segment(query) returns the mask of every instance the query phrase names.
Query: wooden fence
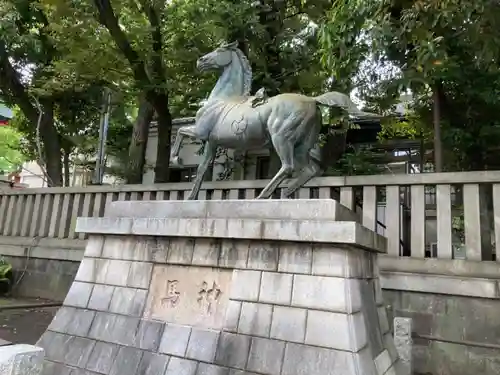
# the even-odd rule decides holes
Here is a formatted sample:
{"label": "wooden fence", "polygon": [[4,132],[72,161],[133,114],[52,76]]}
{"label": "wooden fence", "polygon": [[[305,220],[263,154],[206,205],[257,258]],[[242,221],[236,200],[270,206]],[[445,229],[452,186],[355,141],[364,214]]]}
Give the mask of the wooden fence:
{"label": "wooden fence", "polygon": [[[363,225],[384,234],[388,240],[388,253],[395,256],[434,257],[449,259],[459,256],[458,248],[463,250],[462,256],[470,260],[493,260],[500,245],[500,171],[483,172],[431,173],[404,175],[382,175],[347,177],[324,177],[313,180],[298,192],[294,198],[333,198],[357,212]],[[120,200],[182,200],[191,188],[191,183],[170,184],[72,187],[13,190],[0,192],[0,236],[29,237],[47,237],[65,239],[85,239],[85,234],[75,233],[75,221],[78,216],[103,217],[105,206],[110,202]],[[198,199],[254,199],[266,184],[264,180],[205,183]],[[274,198],[279,198],[279,191]]]}

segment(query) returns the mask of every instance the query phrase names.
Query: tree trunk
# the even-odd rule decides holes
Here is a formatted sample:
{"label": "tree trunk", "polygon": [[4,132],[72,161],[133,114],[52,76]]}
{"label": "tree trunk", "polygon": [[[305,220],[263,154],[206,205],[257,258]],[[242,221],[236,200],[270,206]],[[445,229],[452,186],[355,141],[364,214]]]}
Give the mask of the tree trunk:
{"label": "tree trunk", "polygon": [[172,119],[168,104],[168,96],[165,94],[155,94],[154,106],[157,116],[158,144],[155,171],[155,183],[164,183],[169,182],[170,146],[171,148],[172,126]]}
{"label": "tree trunk", "polygon": [[53,104],[51,101],[41,101],[41,105],[43,109],[44,113],[42,117],[39,130],[40,132],[40,140],[42,143],[43,154],[47,174],[49,178],[48,185],[49,187],[56,186],[63,186],[62,159],[61,145],[58,133],[54,125]]}
{"label": "tree trunk", "polygon": [[64,185],[65,187],[69,187],[70,185],[70,160],[69,155],[70,157],[70,152],[67,148],[66,150],[65,148],[63,156],[64,180]]}
{"label": "tree trunk", "polygon": [[143,97],[141,97],[140,102],[138,115],[135,121],[134,126],[133,133],[129,148],[128,163],[128,170],[126,182],[128,184],[138,184],[142,183],[143,175],[144,171],[146,151],[148,142],[150,124],[154,114],[153,106]]}
{"label": "tree trunk", "polygon": [[440,94],[441,84],[437,83],[434,89],[433,94],[433,116],[434,138],[434,172],[442,172],[443,170],[442,142],[441,136],[440,111]]}

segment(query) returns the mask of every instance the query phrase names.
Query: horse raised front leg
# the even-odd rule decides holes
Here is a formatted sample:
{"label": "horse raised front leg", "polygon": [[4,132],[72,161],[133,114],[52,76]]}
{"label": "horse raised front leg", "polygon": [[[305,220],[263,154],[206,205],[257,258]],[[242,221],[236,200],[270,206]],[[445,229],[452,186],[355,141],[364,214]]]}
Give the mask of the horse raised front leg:
{"label": "horse raised front leg", "polygon": [[190,193],[187,198],[187,200],[193,200],[197,198],[204,177],[209,167],[213,162],[215,158],[216,154],[217,145],[213,144],[214,143],[207,142],[201,163],[198,165],[197,172],[193,187]]}
{"label": "horse raised front leg", "polygon": [[172,147],[171,151],[170,162],[175,165],[181,165],[182,161],[179,157],[180,148],[185,137],[194,138],[198,138],[196,131],[196,125],[189,125],[191,126],[186,126],[178,128],[177,134],[174,145]]}

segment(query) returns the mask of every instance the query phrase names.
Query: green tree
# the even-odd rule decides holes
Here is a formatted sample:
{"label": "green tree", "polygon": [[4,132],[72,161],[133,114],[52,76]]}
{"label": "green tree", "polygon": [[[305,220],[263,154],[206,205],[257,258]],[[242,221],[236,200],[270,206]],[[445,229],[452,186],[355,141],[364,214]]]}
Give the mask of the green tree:
{"label": "green tree", "polygon": [[[168,111],[168,94],[165,98],[164,105],[160,105],[166,92],[161,53],[162,41],[158,36],[159,24],[155,27],[151,26],[151,22],[161,22],[154,18],[159,14],[145,2],[140,10],[136,3],[118,4],[116,13],[109,2],[74,2],[54,1],[48,7],[52,23],[52,36],[62,52],[61,58],[54,64],[54,71],[58,79],[45,85],[53,89],[63,89],[97,84],[113,90],[113,107],[117,106],[119,110],[112,113],[116,114],[121,113],[120,119],[132,130],[126,147],[129,151],[126,159],[120,162],[127,164],[126,181],[130,183],[141,183],[149,128],[155,109],[151,102],[155,103],[161,139],[160,143],[169,147],[170,139],[163,136],[165,131],[170,132],[170,115]],[[168,175],[168,148],[158,147],[157,182],[165,181]],[[123,108],[132,106],[140,109],[135,122],[124,116]],[[119,152],[120,158],[124,158],[123,147]],[[118,18],[125,29],[118,26]],[[156,37],[154,44],[151,38]]]}
{"label": "green tree", "polygon": [[[358,31],[367,35],[370,42],[370,58],[374,63],[363,72],[369,79],[363,93],[372,101],[385,108],[394,103],[401,93],[411,92],[414,100],[411,110],[418,118],[426,133],[432,133],[435,171],[450,170],[478,170],[498,168],[496,153],[500,139],[500,126],[497,113],[500,109],[498,97],[500,77],[500,36],[496,30],[500,20],[500,8],[496,2],[485,0],[452,0],[424,1],[385,0],[381,1],[359,1],[349,2],[355,11],[345,14],[349,20],[361,13],[370,14],[365,23]],[[481,185],[480,202],[481,210],[482,249],[491,248],[492,199],[491,192]],[[395,66],[393,74],[383,77],[372,67]],[[330,17],[326,24],[332,24],[337,21]],[[397,129],[393,128],[390,133],[397,135]],[[339,2],[335,2],[334,7],[339,7]]]}
{"label": "green tree", "polygon": [[[216,74],[202,76],[196,72],[194,61],[201,55],[215,48],[221,40],[238,40],[252,62],[254,73],[254,89],[264,87],[272,94],[290,91],[300,91],[307,94],[316,94],[324,88],[325,74],[318,57],[318,42],[312,22],[317,22],[330,4],[325,0],[296,1],[292,0],[278,2],[267,0],[256,2],[248,0],[237,2],[228,0],[174,1],[166,3],[150,0],[137,2],[85,1],[81,2],[53,0],[45,2],[1,0],[5,4],[4,13],[15,8],[15,17],[7,23],[10,33],[7,38],[9,49],[8,61],[16,61],[14,71],[24,87],[28,99],[36,96],[50,104],[52,124],[59,153],[57,167],[67,169],[70,156],[78,149],[90,153],[95,150],[90,143],[96,140],[100,93],[104,87],[113,89],[115,106],[135,108],[136,118],[122,117],[122,135],[129,134],[127,180],[131,183],[141,182],[150,121],[155,113],[159,128],[158,164],[156,170],[157,182],[167,181],[172,116],[194,115],[198,103],[210,90],[217,78]],[[16,9],[18,3],[35,5],[29,11],[43,19],[43,23],[34,23],[36,32],[28,44],[25,31],[16,23],[26,9]],[[36,118],[20,105],[19,95],[11,95],[22,110],[24,117],[18,128],[24,131],[36,150]],[[37,56],[23,59],[16,49],[19,44],[27,51],[35,42],[46,47],[43,53],[48,58],[41,63],[34,64]],[[33,79],[26,81],[17,73],[22,67],[35,65]],[[123,156],[123,140],[119,140],[120,148],[108,147]],[[112,123],[117,125],[119,111],[113,111]],[[42,146],[46,148],[46,137],[41,137]],[[41,157],[48,159],[45,149]]]}
{"label": "green tree", "polygon": [[[386,47],[385,52],[388,58],[399,66],[403,73],[402,77],[415,93],[424,97],[423,104],[428,108],[432,103],[432,116],[434,136],[435,169],[440,172],[444,167],[443,153],[444,129],[442,125],[450,121],[450,116],[456,116],[446,111],[450,100],[458,99],[457,82],[464,89],[463,84],[492,70],[498,70],[498,59],[500,50],[499,37],[496,32],[491,29],[491,25],[500,21],[500,13],[496,3],[483,0],[460,1],[454,0],[442,0],[435,2],[421,2],[409,3],[402,1],[396,1],[386,5],[381,12],[387,21],[379,29],[381,45]],[[458,113],[463,113],[466,108],[477,102],[469,96],[466,101],[470,103]],[[465,93],[477,97],[468,89]],[[483,91],[489,89],[484,86],[479,89]],[[450,87],[454,92],[450,97]]]}
{"label": "green tree", "polygon": [[[30,158],[46,161],[50,185],[59,185],[63,183],[61,176],[65,176],[64,185],[69,183],[69,166],[72,154],[78,149],[88,154],[96,152],[97,138],[103,87],[111,87],[114,91],[116,100],[114,107],[122,108],[129,105],[137,95],[130,90],[130,70],[117,49],[113,47],[113,41],[107,33],[95,33],[98,23],[92,12],[94,8],[82,2],[72,8],[71,3],[0,0],[0,9],[4,16],[1,28],[5,31],[0,38],[5,47],[3,76],[0,70],[0,90],[9,102],[18,106],[21,110],[14,122],[30,145]],[[112,125],[124,119],[119,110],[114,112]],[[38,102],[43,113],[42,120],[38,127]],[[66,13],[73,9],[79,10],[74,17],[66,17]],[[54,132],[50,137],[44,136],[49,126]],[[128,118],[124,126],[133,126]],[[128,131],[127,148],[132,134]],[[119,150],[111,145],[108,150]],[[55,154],[51,158],[47,149]],[[108,144],[116,140],[110,137]],[[20,74],[24,69],[28,74]],[[38,153],[38,145],[43,147]]]}
{"label": "green tree", "polygon": [[2,126],[0,129],[0,171],[7,172],[17,171],[27,159],[20,150],[22,146],[21,145],[22,135],[12,127],[8,126]]}
{"label": "green tree", "polygon": [[[62,38],[58,32],[64,24],[51,3],[26,0],[0,0],[0,13],[2,17],[0,40],[0,96],[19,109],[12,124],[23,134],[24,152],[30,160],[36,160],[45,168],[49,185],[68,185],[71,156],[77,148],[87,148],[74,141],[91,139],[98,129],[98,119],[101,95],[105,82],[96,74],[89,76],[68,68],[74,61],[67,46],[67,39]],[[80,61],[79,64],[88,66],[90,61]]]}
{"label": "green tree", "polygon": [[[11,105],[16,105],[21,109],[29,123],[32,130],[37,130],[40,137],[50,185],[62,185],[62,158],[58,135],[54,125],[54,100],[49,96],[40,96],[36,100],[36,95],[30,91],[30,83],[35,83],[47,75],[46,69],[50,66],[57,52],[49,38],[48,31],[49,23],[38,2],[23,0],[16,1],[0,0],[0,17],[2,21],[0,25],[0,95],[2,100]],[[25,69],[25,77],[20,73],[21,69]],[[29,73],[30,77],[26,77]]]}
{"label": "green tree", "polygon": [[[318,57],[318,43],[311,21],[318,20],[328,2],[323,0],[277,2],[265,0],[258,2],[248,0],[237,2],[228,0],[178,1],[163,3],[154,1],[128,2],[95,1],[68,2],[56,0],[48,3],[45,8],[51,22],[51,36],[60,51],[60,57],[53,64],[54,79],[44,85],[50,90],[64,90],[88,85],[92,81],[110,87],[127,97],[138,109],[129,150],[129,182],[141,182],[149,124],[155,111],[159,125],[157,181],[165,180],[158,168],[168,167],[168,149],[170,141],[167,109],[171,117],[193,115],[199,103],[212,88],[217,78],[216,74],[202,76],[195,70],[195,62],[198,57],[212,50],[223,40],[240,40],[240,46],[250,58],[254,73],[254,90],[264,86],[271,95],[287,91],[301,91],[309,95],[321,91],[324,79]],[[158,113],[158,108],[162,111],[164,121]]]}
{"label": "green tree", "polygon": [[[116,46],[127,60],[133,75],[134,83],[145,99],[153,108],[156,114],[158,133],[158,150],[155,169],[155,182],[168,182],[170,150],[170,144],[172,133],[172,118],[169,103],[168,84],[163,55],[164,39],[161,25],[164,14],[165,2],[142,0],[135,6],[128,7],[116,2],[114,8],[110,0],[94,0],[94,5],[97,10],[97,18],[100,24],[108,31]],[[120,25],[119,19],[123,16],[128,17],[129,22],[127,26],[132,31],[126,32]],[[141,141],[147,133],[143,127],[138,131],[134,131],[134,137],[139,136]]]}
{"label": "green tree", "polygon": [[[169,2],[166,11],[168,15],[164,24],[164,32],[169,50],[165,55],[167,72],[171,78],[172,110],[175,115],[192,115],[197,108],[196,104],[208,94],[215,82],[217,74],[201,75],[194,69],[197,58],[217,47],[222,40],[231,41],[239,41],[239,48],[245,52],[251,63],[253,72],[253,93],[264,86],[270,95],[275,95],[281,92],[302,92],[306,94],[320,93],[324,83],[324,77],[318,54],[319,49],[315,29],[311,22],[317,19],[321,9],[329,3],[323,0],[305,2],[295,1],[261,1],[205,0],[201,1],[187,0]],[[270,23],[274,29],[271,34]]]}
{"label": "green tree", "polygon": [[[193,71],[194,61],[201,55],[215,48],[221,39],[239,42],[239,47],[247,56],[251,63],[253,72],[252,93],[264,86],[270,96],[285,92],[298,92],[315,95],[324,88],[324,72],[320,63],[318,42],[313,22],[318,20],[329,2],[323,0],[303,1],[271,1],[267,0],[255,1],[214,0],[190,1],[175,1],[169,4],[168,13],[175,22],[166,22],[165,26],[172,52],[167,57],[169,70],[179,80],[171,89],[173,101],[173,112],[185,115],[193,115],[196,108],[195,104],[205,97],[214,84],[216,78],[213,74],[209,79]],[[271,173],[279,167],[279,160],[272,156]],[[179,33],[178,28],[182,28],[183,32]]]}
{"label": "green tree", "polygon": [[[497,63],[500,52],[499,36],[494,26],[500,21],[500,9],[496,3],[485,0],[470,0],[466,1],[450,0],[409,2],[402,0],[369,1],[335,2],[324,26],[324,30],[337,29],[337,34],[330,32],[322,40],[325,49],[341,45],[345,39],[338,31],[347,30],[349,35],[354,35],[357,42],[368,46],[364,59],[370,59],[371,65],[365,64],[359,75],[365,78],[361,87],[362,94],[371,101],[378,101],[385,109],[396,100],[401,93],[412,92],[415,101],[413,109],[425,124],[432,123],[437,170],[442,170],[444,163],[459,168],[453,155],[457,155],[457,145],[461,150],[460,155],[469,167],[474,169],[487,167],[482,152],[492,148],[484,147],[485,135],[495,143],[496,139],[496,113],[499,68]],[[324,59],[343,60],[350,61],[358,55],[357,49],[346,48],[338,55],[327,55]],[[446,156],[444,161],[440,154]]]}

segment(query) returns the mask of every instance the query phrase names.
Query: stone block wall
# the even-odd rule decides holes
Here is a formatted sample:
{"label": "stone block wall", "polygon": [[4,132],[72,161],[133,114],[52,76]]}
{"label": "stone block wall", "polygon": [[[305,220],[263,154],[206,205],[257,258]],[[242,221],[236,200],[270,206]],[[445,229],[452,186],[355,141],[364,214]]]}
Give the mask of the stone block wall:
{"label": "stone block wall", "polygon": [[15,296],[22,297],[47,299],[57,301],[63,301],[65,298],[75,278],[80,262],[74,261],[54,259],[32,258],[24,257],[4,256],[5,260],[13,265],[13,273],[15,285],[13,292]]}
{"label": "stone block wall", "polygon": [[[441,375],[500,374],[500,300],[496,299],[431,293],[423,293],[407,291],[384,290],[383,295],[390,319],[394,316],[409,317],[413,319],[414,338],[413,345],[413,363],[415,373]],[[457,291],[460,286],[456,285]]]}
{"label": "stone block wall", "polygon": [[15,285],[12,294],[17,297],[39,298],[57,301],[63,301],[73,282],[83,256],[86,243],[86,240],[78,239],[38,238],[0,236],[0,255],[12,265],[13,269]]}
{"label": "stone block wall", "polygon": [[83,260],[63,306],[38,344],[46,350],[45,375],[79,374],[130,375],[238,375],[242,374],[287,375],[319,374],[394,375],[397,356],[383,303],[374,254],[349,245],[316,244],[288,242],[174,237],[94,236],[89,240]]}

